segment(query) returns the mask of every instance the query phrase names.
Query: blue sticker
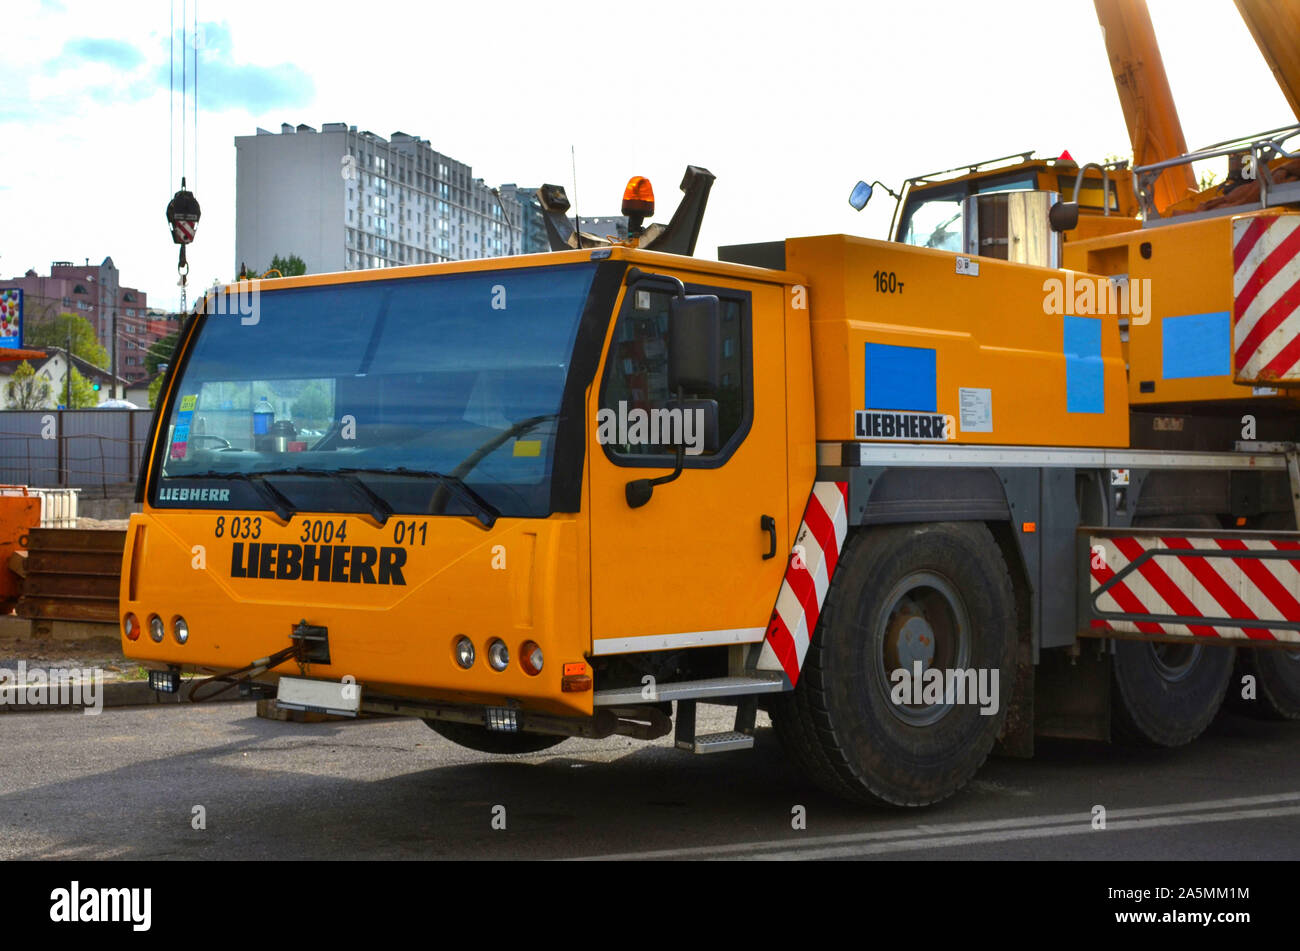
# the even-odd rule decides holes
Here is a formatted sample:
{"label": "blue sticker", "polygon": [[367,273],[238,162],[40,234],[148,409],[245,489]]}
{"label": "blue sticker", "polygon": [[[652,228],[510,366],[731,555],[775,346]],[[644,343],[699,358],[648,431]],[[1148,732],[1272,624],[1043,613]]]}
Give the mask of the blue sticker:
{"label": "blue sticker", "polygon": [[189,425],[177,425],[173,433],[173,443],[182,443],[187,442],[190,428]]}
{"label": "blue sticker", "polygon": [[193,414],[193,410],[178,412],[176,418],[177,424],[182,424],[187,425],[191,423]]}
{"label": "blue sticker", "polygon": [[1162,319],[1162,374],[1164,379],[1173,379],[1230,375],[1232,370],[1231,320],[1227,311],[1213,313],[1168,317]]}
{"label": "blue sticker", "polygon": [[1071,316],[1064,316],[1063,352],[1066,358],[1066,379],[1067,413],[1105,413],[1104,385],[1104,366],[1101,353],[1101,320]]}
{"label": "blue sticker", "polygon": [[937,412],[937,374],[935,349],[869,343],[865,344],[865,408]]}

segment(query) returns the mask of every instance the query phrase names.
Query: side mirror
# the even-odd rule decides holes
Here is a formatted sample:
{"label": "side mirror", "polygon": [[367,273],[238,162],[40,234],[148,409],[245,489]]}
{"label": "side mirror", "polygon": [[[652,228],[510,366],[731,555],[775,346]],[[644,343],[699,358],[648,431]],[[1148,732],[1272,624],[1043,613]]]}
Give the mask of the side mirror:
{"label": "side mirror", "polygon": [[855,210],[860,211],[866,206],[872,196],[873,190],[872,186],[864,181],[859,181],[854,187],[849,198],[849,203]]}
{"label": "side mirror", "polygon": [[681,475],[685,457],[717,452],[719,443],[718,403],[712,399],[686,399],[670,402],[664,410],[654,410],[664,414],[656,435],[655,446],[675,452],[674,471],[668,475],[652,479],[638,479],[629,481],[625,487],[625,497],[629,508],[639,508],[650,500],[655,486],[673,481]]}
{"label": "side mirror", "polygon": [[1059,233],[1071,230],[1077,227],[1079,216],[1079,207],[1077,201],[1057,202],[1049,209],[1049,225],[1053,231]]}
{"label": "side mirror", "polygon": [[710,394],[714,393],[719,385],[721,339],[719,298],[712,295],[690,295],[671,298],[669,308],[668,387],[671,394],[680,390]]}
{"label": "side mirror", "polygon": [[662,410],[652,410],[659,420],[658,426],[651,424],[650,446],[665,453],[674,453],[681,449],[687,457],[692,457],[705,453],[716,453],[719,447],[718,402],[714,399],[672,399],[667,402]]}

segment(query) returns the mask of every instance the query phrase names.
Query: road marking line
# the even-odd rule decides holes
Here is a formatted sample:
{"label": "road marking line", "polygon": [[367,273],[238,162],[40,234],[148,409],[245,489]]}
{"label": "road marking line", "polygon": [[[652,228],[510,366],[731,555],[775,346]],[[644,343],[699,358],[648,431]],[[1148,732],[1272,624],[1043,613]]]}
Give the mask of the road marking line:
{"label": "road marking line", "polygon": [[[919,844],[908,846],[915,849],[927,842],[936,842],[943,838],[978,833],[996,833],[1042,827],[1072,828],[1081,824],[1081,831],[1091,831],[1091,811],[999,820],[985,820],[937,825],[923,824],[896,829],[815,837],[810,839],[788,839],[579,857],[597,860],[649,860],[665,858],[701,858],[778,850],[814,849],[832,846],[896,840],[913,840]],[[1117,828],[1117,819],[1123,827],[1138,825],[1123,820],[1139,820],[1145,817],[1267,806],[1284,803],[1300,803],[1300,791],[1267,795],[1160,805],[1107,811],[1107,829]]]}
{"label": "road marking line", "polygon": [[[1052,826],[965,835],[958,835],[816,849],[787,849],[783,851],[754,853],[742,857],[759,860],[814,860],[836,858],[862,857],[884,853],[1045,838],[1093,832],[1090,822],[1080,822],[1067,826]],[[1300,805],[1282,808],[1225,811],[1150,819],[1108,820],[1104,832],[1129,831],[1230,821],[1240,821],[1281,816],[1300,815]]]}

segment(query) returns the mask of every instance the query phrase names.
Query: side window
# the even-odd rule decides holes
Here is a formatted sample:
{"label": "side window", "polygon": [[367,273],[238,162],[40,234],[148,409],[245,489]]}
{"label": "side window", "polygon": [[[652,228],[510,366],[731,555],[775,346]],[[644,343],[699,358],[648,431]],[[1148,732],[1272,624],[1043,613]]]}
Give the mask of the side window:
{"label": "side window", "polygon": [[668,380],[669,303],[673,292],[643,283],[628,290],[614,332],[602,385],[597,430],[598,439],[611,459],[626,465],[668,465],[677,444],[686,446],[685,466],[708,467],[721,465],[743,440],[752,417],[752,360],[750,294],[729,289],[688,286],[688,293],[718,295],[721,333],[719,386],[714,393],[684,392],[685,400],[716,400],[718,425],[717,452],[704,449],[698,410],[683,411],[675,393],[669,393]]}
{"label": "side window", "polygon": [[903,236],[903,243],[915,246],[960,252],[962,248],[962,198],[954,197],[926,201],[909,209]]}

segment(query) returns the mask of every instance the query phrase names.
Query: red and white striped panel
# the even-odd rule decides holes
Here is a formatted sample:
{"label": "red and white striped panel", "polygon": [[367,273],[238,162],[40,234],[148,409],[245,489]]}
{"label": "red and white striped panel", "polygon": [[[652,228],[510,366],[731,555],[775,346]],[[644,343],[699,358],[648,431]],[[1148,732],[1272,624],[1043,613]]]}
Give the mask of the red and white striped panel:
{"label": "red and white striped panel", "polygon": [[796,683],[847,533],[847,482],[816,482],[788,560],[786,571],[767,630],[758,665],[759,670],[784,671],[793,687]]}
{"label": "red and white striped panel", "polygon": [[1237,382],[1269,385],[1289,381],[1300,382],[1300,214],[1240,218],[1233,220],[1234,274],[1234,369]]}
{"label": "red and white striped panel", "polygon": [[[1095,601],[1098,608],[1107,612],[1259,621],[1259,625],[1240,628],[1146,622],[1092,620],[1092,627],[1119,632],[1300,643],[1300,631],[1268,628],[1269,621],[1300,621],[1300,559],[1288,560],[1234,557],[1234,552],[1249,550],[1276,551],[1300,551],[1300,542],[1256,539],[1145,535],[1126,537],[1092,537],[1091,542],[1091,590],[1095,596],[1100,585],[1115,576],[1149,549],[1172,549],[1166,553],[1151,556]],[[1186,556],[1178,553],[1190,550],[1222,552],[1222,556]]]}

